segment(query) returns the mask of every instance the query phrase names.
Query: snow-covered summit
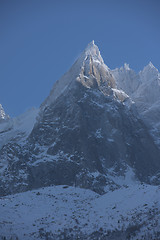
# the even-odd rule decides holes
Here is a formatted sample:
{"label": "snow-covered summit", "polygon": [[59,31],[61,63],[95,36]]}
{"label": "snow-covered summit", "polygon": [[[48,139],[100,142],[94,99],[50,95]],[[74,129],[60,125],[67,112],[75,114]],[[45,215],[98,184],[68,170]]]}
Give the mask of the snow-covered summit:
{"label": "snow-covered summit", "polygon": [[147,66],[145,66],[143,70],[139,72],[140,84],[137,90],[138,91],[135,91],[133,96],[132,97],[136,100],[142,102],[145,104],[147,103],[149,107],[150,106],[154,103],[160,100],[160,74],[157,68],[150,62]]}
{"label": "snow-covered summit", "polygon": [[140,83],[140,78],[138,74],[128,66],[130,65],[126,63],[125,62],[124,66],[115,69],[111,71],[114,78],[115,79],[117,88],[122,90],[130,96],[135,92],[138,87]]}
{"label": "snow-covered summit", "polygon": [[150,68],[155,68],[155,67],[151,61],[150,61],[148,65]]}
{"label": "snow-covered summit", "polygon": [[114,77],[116,82],[117,88],[122,90],[129,95],[129,96],[135,103],[137,109],[141,117],[145,122],[146,124],[150,126],[151,132],[152,134],[156,136],[156,143],[160,144],[159,136],[160,130],[159,124],[160,120],[160,114],[159,110],[160,102],[160,73],[156,67],[154,66],[152,62],[149,62],[143,69],[143,70],[138,73],[137,73],[131,69],[126,64],[120,68],[117,68],[111,71]]}
{"label": "snow-covered summit", "polygon": [[144,68],[139,74],[143,84],[143,82],[146,83],[154,81],[152,80],[156,80],[159,79],[160,81],[160,74],[157,68],[150,62],[148,62],[150,63],[146,66]]}
{"label": "snow-covered summit", "polygon": [[158,73],[159,72],[157,68],[155,67],[151,61],[142,69],[144,70],[140,71],[140,73],[143,72],[147,72]]}

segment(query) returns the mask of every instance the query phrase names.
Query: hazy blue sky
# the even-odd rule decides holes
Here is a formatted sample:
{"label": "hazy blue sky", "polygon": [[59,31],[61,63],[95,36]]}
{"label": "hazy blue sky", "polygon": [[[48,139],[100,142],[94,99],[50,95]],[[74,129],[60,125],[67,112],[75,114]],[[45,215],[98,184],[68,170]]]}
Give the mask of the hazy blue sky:
{"label": "hazy blue sky", "polygon": [[0,102],[4,107],[5,111],[12,116],[16,116],[32,106],[38,107],[48,95],[55,81],[63,75],[73,63],[89,42],[94,39],[100,50],[102,56],[106,64],[112,69],[121,66],[126,62],[130,64],[130,67],[138,71],[144,67],[150,60],[160,71],[160,1],[158,0],[97,0],[98,1],[90,0],[76,0],[72,1],[68,0],[0,0]]}

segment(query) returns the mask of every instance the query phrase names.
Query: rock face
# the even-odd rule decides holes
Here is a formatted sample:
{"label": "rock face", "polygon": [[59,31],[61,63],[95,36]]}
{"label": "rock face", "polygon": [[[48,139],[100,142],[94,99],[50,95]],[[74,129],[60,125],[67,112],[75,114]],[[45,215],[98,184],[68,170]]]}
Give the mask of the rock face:
{"label": "rock face", "polygon": [[8,114],[7,116],[1,104],[0,105],[0,122],[4,121],[5,120],[9,119],[9,118]]}
{"label": "rock face", "polygon": [[160,75],[159,71],[155,68],[153,64],[150,62],[144,69],[137,74],[125,64],[125,66],[119,69],[116,69],[112,71],[112,73],[115,79],[117,86],[122,90],[126,92],[135,103],[136,106],[140,116],[150,130],[150,132],[154,138],[157,145],[160,147],[160,91]]}
{"label": "rock face", "polygon": [[[128,95],[138,87],[140,83],[132,84],[134,89],[126,93],[117,87],[117,79],[118,73],[113,73],[104,63],[97,46],[92,42],[87,47],[68,72],[59,80],[55,83],[51,92],[47,99],[42,104],[36,122],[31,132],[24,138],[20,137],[13,138],[5,144],[3,146],[0,151],[0,161],[5,163],[1,171],[1,195],[23,191],[53,184],[57,185],[64,184],[83,187],[91,189],[101,194],[111,189],[119,188],[121,184],[129,184],[127,175],[131,181],[142,181],[150,183],[154,176],[154,182],[158,181],[156,177],[160,171],[160,152],[149,133],[147,128],[143,122],[137,115],[135,105]],[[116,179],[122,179],[121,183]]]}

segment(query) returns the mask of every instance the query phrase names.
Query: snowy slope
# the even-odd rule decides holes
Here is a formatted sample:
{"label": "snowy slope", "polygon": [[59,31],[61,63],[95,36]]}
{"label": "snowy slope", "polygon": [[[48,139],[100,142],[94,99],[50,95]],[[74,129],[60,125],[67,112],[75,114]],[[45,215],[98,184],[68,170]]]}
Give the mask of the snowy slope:
{"label": "snowy slope", "polygon": [[[109,236],[113,239],[154,239],[159,240],[160,236],[158,237],[160,226],[160,220],[159,216],[160,210],[160,205],[159,201],[160,197],[160,189],[157,187],[146,185],[131,185],[126,188],[122,188],[118,190],[111,192],[101,196],[91,191],[73,187],[63,186],[53,186],[14,195],[10,195],[0,199],[0,236],[6,236],[8,240],[12,236],[16,236],[20,239],[46,239],[46,236],[51,237],[48,239],[77,239],[78,236],[81,239],[111,239]],[[107,238],[101,238],[105,236]]]}
{"label": "snowy slope", "polygon": [[39,110],[35,108],[31,108],[33,109],[30,109],[26,112],[19,116],[15,118],[6,119],[5,121],[1,122],[0,123],[0,148],[10,140],[20,134],[22,135],[22,134],[26,136],[29,135],[29,134],[33,128],[34,125],[36,120],[37,115]]}
{"label": "snowy slope", "polygon": [[[18,144],[22,146],[25,144],[26,139],[30,133],[36,121],[36,118],[38,114],[39,109],[32,108],[23,114],[15,118],[11,119],[12,118],[7,119],[4,121],[0,122],[0,149],[1,153],[0,162],[0,176],[7,167],[8,165],[8,163],[12,155],[15,155],[16,151],[14,150],[10,152],[8,150],[8,154],[4,157],[2,153],[4,152],[3,149],[7,144]],[[16,156],[15,158],[14,156],[14,160],[17,160]],[[11,147],[8,148],[11,149]]]}

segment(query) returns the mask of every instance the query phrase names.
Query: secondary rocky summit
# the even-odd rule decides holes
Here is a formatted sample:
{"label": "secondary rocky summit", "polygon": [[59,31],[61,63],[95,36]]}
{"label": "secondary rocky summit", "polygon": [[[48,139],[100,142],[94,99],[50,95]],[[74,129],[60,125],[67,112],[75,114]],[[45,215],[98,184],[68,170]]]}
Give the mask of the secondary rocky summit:
{"label": "secondary rocky summit", "polygon": [[[138,113],[141,105],[136,101],[137,97],[135,91],[139,92],[143,85],[136,74],[134,74],[126,64],[123,72],[117,69],[112,71],[105,65],[98,48],[92,41],[65,75],[54,84],[53,88],[47,98],[41,105],[34,125],[27,133],[23,129],[8,139],[2,146],[0,151],[1,173],[0,191],[1,195],[24,191],[54,184],[58,186],[62,184],[87,188],[101,194],[121,187],[137,181],[145,182],[151,184],[156,184],[159,182],[160,162],[160,151],[149,131],[151,131],[144,120],[142,116]],[[145,79],[151,71],[147,74],[140,73]]]}

